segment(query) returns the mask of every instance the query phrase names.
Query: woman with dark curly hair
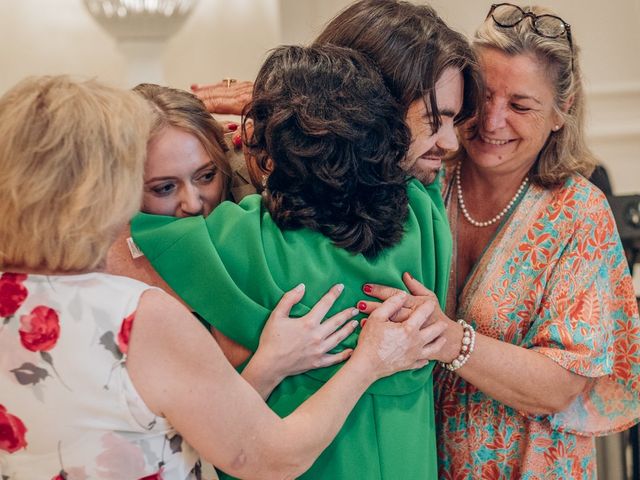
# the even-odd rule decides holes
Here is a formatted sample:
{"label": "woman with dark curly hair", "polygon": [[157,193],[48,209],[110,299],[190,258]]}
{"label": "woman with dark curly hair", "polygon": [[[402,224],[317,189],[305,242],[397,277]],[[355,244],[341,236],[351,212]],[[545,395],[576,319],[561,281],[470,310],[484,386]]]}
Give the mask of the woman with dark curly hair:
{"label": "woman with dark curly hair", "polygon": [[[334,75],[336,60],[322,50],[312,51],[313,55],[305,54],[303,49],[280,49],[270,56],[263,66],[254,88],[258,93],[246,114],[254,123],[253,135],[248,144],[249,152],[259,161],[269,159],[276,164],[266,183],[265,206],[278,226],[284,231],[305,227],[319,232],[333,240],[334,244],[351,252],[374,258],[383,248],[393,246],[401,239],[408,210],[405,173],[398,167],[410,142],[408,129],[404,127],[401,116],[395,116],[398,107],[371,77],[370,66],[347,63],[348,70]],[[325,68],[333,75],[317,75]],[[301,75],[299,71],[308,71],[310,75]],[[283,76],[282,71],[293,73]]]}
{"label": "woman with dark curly hair", "polygon": [[[292,311],[294,317],[305,313],[329,286],[340,282],[343,292],[328,314],[353,306],[361,294],[361,285],[372,277],[401,287],[401,273],[411,269],[419,280],[440,289],[448,280],[448,264],[434,261],[449,256],[451,243],[447,225],[430,193],[416,180],[409,182],[400,165],[411,140],[398,103],[393,99],[376,68],[358,52],[334,46],[279,47],[269,57],[259,72],[247,116],[255,126],[247,145],[254,157],[271,159],[273,167],[262,196],[248,196],[238,205],[224,202],[210,216],[184,219],[139,215],[131,225],[134,238],[158,272],[187,303],[224,336],[255,352],[268,316],[284,292],[292,286],[307,283],[305,297]],[[433,478],[437,476],[431,359],[440,360],[442,327],[428,324],[429,340],[417,368],[375,383],[357,405],[336,439],[302,478]],[[275,384],[257,386],[275,412],[285,416],[335,374],[340,365],[275,379]],[[334,349],[341,352],[356,347],[360,327]],[[230,359],[236,358],[230,342],[220,341]]]}

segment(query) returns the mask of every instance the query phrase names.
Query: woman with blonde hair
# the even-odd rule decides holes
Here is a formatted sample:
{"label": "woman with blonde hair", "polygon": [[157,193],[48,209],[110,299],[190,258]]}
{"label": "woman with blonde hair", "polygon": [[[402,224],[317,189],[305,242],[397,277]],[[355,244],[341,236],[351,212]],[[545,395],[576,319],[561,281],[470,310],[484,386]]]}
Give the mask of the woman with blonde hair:
{"label": "woman with blonde hair", "polygon": [[[141,84],[132,89],[149,103],[153,120],[147,147],[147,157],[144,170],[144,191],[140,210],[145,213],[183,218],[200,215],[207,216],[224,200],[239,201],[249,193],[256,193],[253,187],[247,180],[249,176],[243,153],[230,142],[221,125],[210,114],[201,100],[193,94],[183,90],[152,84]],[[354,331],[356,323],[351,321],[351,316],[337,315],[322,323],[302,325],[296,322],[282,322],[275,316],[266,328],[258,349],[249,361],[241,374],[254,384],[266,399],[270,385],[278,379],[312,368],[324,367],[346,360],[351,353],[351,349],[336,353],[327,353]],[[131,252],[137,252],[127,227],[110,248],[106,271],[116,274],[120,273],[159,287],[181,300],[143,259],[131,261]],[[321,337],[314,348],[308,347],[317,337]],[[122,271],[122,264],[128,265],[132,270]],[[227,340],[216,334],[218,342],[223,343]]]}
{"label": "woman with blonde hair", "polygon": [[148,146],[147,162],[145,166],[144,194],[141,208],[142,212],[180,217],[199,215],[207,215],[222,201],[229,199],[238,201],[244,196],[254,191],[247,181],[248,175],[242,152],[237,150],[227,138],[224,127],[208,113],[202,101],[188,91],[146,83],[137,85],[133,90],[148,101],[153,111],[154,119]]}
{"label": "woman with blonde hair", "polygon": [[[140,206],[147,138],[152,124],[147,105],[138,95],[106,87],[95,81],[78,82],[63,76],[28,78],[0,98],[0,316],[0,476],[17,480],[39,478],[133,478],[199,479],[198,456],[241,478],[293,477],[301,474],[333,439],[362,393],[380,377],[427,363],[429,334],[419,329],[434,307],[426,307],[404,326],[386,320],[400,308],[403,295],[387,303],[383,314],[371,316],[348,363],[325,387],[285,418],[278,418],[228,363],[213,339],[183,306],[163,292],[138,281],[102,273],[109,244]],[[302,320],[320,322],[340,293],[340,287],[332,289]],[[291,308],[301,299],[305,289],[300,285],[285,295],[272,314],[286,319]]]}

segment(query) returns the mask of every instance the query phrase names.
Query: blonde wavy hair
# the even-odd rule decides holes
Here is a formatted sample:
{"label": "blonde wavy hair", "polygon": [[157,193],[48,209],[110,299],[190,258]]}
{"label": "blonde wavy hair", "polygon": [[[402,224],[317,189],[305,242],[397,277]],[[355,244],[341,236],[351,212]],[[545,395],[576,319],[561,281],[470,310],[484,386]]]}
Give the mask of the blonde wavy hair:
{"label": "blonde wavy hair", "polygon": [[[589,177],[598,161],[586,144],[585,133],[585,94],[580,65],[579,50],[574,41],[572,49],[566,37],[548,38],[537,34],[532,27],[530,18],[526,18],[514,27],[500,27],[489,16],[477,31],[472,42],[475,48],[489,48],[496,49],[508,55],[531,55],[545,66],[554,90],[555,110],[564,120],[563,128],[551,133],[530,173],[531,180],[542,187],[549,188],[562,184],[571,175],[577,173]],[[537,6],[522,7],[523,11],[539,15],[545,14],[556,15],[550,9]],[[467,155],[462,147],[456,158],[463,158]]]}
{"label": "blonde wavy hair", "polygon": [[77,81],[67,76],[44,76],[25,79],[0,98],[0,240],[0,269],[7,271],[14,269],[38,272],[77,272],[95,269],[104,264],[106,253],[117,233],[139,208],[142,196],[143,169],[151,119],[148,104],[134,93],[109,87],[93,80]]}
{"label": "blonde wavy hair", "polygon": [[226,156],[228,149],[224,139],[223,129],[207,110],[203,102],[196,96],[186,91],[154,84],[144,83],[136,86],[133,90],[149,101],[154,113],[154,121],[149,142],[153,141],[166,127],[173,126],[193,135],[198,139],[213,163],[225,177],[223,196],[224,200],[229,197],[232,176],[230,164]]}

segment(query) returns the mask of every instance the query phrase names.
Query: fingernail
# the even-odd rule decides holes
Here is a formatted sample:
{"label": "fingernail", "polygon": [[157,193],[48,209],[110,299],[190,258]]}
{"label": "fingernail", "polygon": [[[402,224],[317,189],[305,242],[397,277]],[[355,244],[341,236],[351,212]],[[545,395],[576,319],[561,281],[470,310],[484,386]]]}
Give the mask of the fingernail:
{"label": "fingernail", "polygon": [[227,124],[228,131],[236,131],[238,127],[239,126],[235,123],[231,123]]}
{"label": "fingernail", "polygon": [[242,147],[242,138],[240,134],[234,136],[232,140],[234,147],[238,148]]}
{"label": "fingernail", "polygon": [[410,279],[414,279],[414,278],[409,272],[405,272]]}
{"label": "fingernail", "polygon": [[358,310],[362,311],[366,310],[367,306],[368,305],[364,302],[359,302],[357,306]]}
{"label": "fingernail", "polygon": [[364,327],[367,321],[367,319],[362,319],[360,323],[361,328],[365,328]]}
{"label": "fingernail", "polygon": [[354,328],[356,328],[359,324],[360,323],[356,320],[354,320],[351,322],[351,326]]}
{"label": "fingernail", "polygon": [[301,283],[297,285],[294,290],[299,291],[304,291],[305,287],[305,284],[303,283]]}
{"label": "fingernail", "polygon": [[372,292],[373,289],[371,285],[367,284],[366,283],[363,287],[363,291],[368,294]]}
{"label": "fingernail", "polygon": [[359,314],[361,312],[357,309],[355,308],[351,310],[351,316],[354,316]]}
{"label": "fingernail", "polygon": [[342,292],[344,289],[344,284],[336,284],[335,286],[337,291],[340,292]]}

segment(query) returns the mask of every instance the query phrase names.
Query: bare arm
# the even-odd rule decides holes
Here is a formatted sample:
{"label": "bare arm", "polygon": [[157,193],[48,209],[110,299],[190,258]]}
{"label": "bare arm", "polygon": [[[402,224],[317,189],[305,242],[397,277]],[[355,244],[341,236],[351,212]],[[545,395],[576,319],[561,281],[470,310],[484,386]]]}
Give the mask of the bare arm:
{"label": "bare arm", "polygon": [[[588,379],[569,371],[547,357],[535,351],[497,340],[476,332],[476,341],[474,351],[465,365],[456,371],[457,374],[489,396],[518,410],[532,414],[550,414],[565,410],[587,386]],[[449,364],[459,353],[463,331],[461,326],[446,316],[436,304],[436,310],[432,318],[446,325],[444,336],[447,340],[446,346],[441,350],[438,360]],[[406,273],[403,280],[414,297],[406,301],[408,305],[416,306],[427,299],[431,301],[435,300],[435,295]],[[373,291],[369,294],[380,299],[386,299],[397,290],[388,287],[372,285]],[[367,312],[373,311],[375,304],[367,301]],[[406,316],[409,310],[398,314]]]}
{"label": "bare arm", "polygon": [[[225,359],[216,343],[197,321],[180,305],[161,291],[148,291],[142,297],[133,327],[127,365],[132,381],[151,410],[165,417],[204,458],[232,475],[244,478],[288,478],[296,476],[306,470],[337,433],[359,397],[374,380],[400,370],[423,366],[445,342],[438,338],[439,332],[436,328],[426,334],[419,327],[433,311],[433,306],[427,303],[417,308],[408,321],[400,325],[385,320],[401,306],[404,296],[395,296],[371,316],[361,335],[359,345],[343,368],[316,393],[288,417],[281,419],[268,408],[254,389],[239,376]],[[288,292],[289,304],[295,303],[295,296]]]}
{"label": "bare arm", "polygon": [[487,336],[477,334],[475,349],[468,362],[457,371],[460,376],[491,397],[518,410],[532,414],[553,414],[566,409],[585,388],[588,382],[587,378],[576,374],[564,368],[549,358],[535,351],[497,340]]}

